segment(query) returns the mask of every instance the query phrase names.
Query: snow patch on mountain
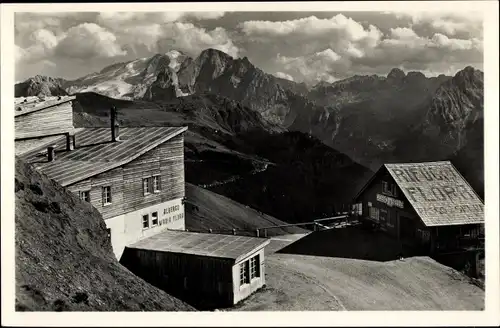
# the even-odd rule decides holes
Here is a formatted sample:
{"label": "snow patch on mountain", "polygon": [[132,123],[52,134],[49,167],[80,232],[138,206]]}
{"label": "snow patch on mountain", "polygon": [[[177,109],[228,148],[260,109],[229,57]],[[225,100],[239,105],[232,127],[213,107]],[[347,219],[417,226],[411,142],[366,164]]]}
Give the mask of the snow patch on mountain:
{"label": "snow patch on mountain", "polygon": [[189,95],[179,88],[177,73],[187,56],[176,50],[172,50],[162,55],[158,54],[151,57],[146,57],[123,63],[114,64],[105,68],[99,72],[93,73],[76,80],[68,82],[66,86],[67,93],[93,92],[110,97],[121,99],[137,99],[142,98],[147,90],[156,80],[159,72],[168,68],[177,97]]}

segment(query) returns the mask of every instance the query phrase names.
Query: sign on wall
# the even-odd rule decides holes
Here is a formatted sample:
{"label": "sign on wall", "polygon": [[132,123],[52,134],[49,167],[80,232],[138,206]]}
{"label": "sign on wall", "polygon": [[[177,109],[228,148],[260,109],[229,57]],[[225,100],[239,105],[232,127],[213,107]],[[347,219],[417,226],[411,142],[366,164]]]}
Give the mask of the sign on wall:
{"label": "sign on wall", "polygon": [[390,197],[381,194],[377,194],[376,197],[377,201],[378,201],[385,204],[390,207],[396,206],[395,207],[403,208],[403,202],[400,200]]}

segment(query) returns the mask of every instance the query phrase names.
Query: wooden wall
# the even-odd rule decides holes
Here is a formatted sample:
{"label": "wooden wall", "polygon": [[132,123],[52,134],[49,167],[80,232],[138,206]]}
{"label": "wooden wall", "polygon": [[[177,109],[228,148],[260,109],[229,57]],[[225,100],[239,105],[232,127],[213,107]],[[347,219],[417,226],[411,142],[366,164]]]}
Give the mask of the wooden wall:
{"label": "wooden wall", "polygon": [[222,306],[231,306],[233,302],[233,286],[232,267],[234,262],[228,259],[209,257],[180,253],[161,252],[131,248],[126,247],[120,262],[132,272],[151,284],[193,305],[199,309],[210,309]]}
{"label": "wooden wall", "polygon": [[72,102],[68,101],[51,107],[15,117],[15,139],[47,135],[51,134],[67,132],[73,132],[73,121]]}
{"label": "wooden wall", "polygon": [[[162,144],[127,164],[109,171],[69,186],[68,189],[78,195],[78,191],[90,190],[90,197],[92,205],[100,211],[104,219],[130,212],[159,203],[184,197],[185,193],[184,176],[184,158],[183,135],[179,135]],[[142,179],[154,174],[161,174],[161,192],[144,196]],[[103,206],[102,201],[102,187],[110,184],[112,191],[112,204]],[[96,165],[105,165],[105,163],[96,162]]]}

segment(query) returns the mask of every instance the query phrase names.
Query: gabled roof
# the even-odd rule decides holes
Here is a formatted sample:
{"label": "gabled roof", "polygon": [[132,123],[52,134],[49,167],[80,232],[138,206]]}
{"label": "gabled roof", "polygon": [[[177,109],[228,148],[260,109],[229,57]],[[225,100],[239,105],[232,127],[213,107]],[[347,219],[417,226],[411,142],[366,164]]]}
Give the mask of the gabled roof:
{"label": "gabled roof", "polygon": [[440,161],[438,162],[386,164],[381,167],[362,189],[354,199],[357,199],[379,174],[385,170],[390,174],[422,221],[427,226],[440,226],[484,223],[484,205],[482,201],[465,179],[450,161]]}
{"label": "gabled roof", "polygon": [[73,151],[66,151],[64,138],[57,144],[55,160],[48,162],[45,149],[41,148],[36,152],[32,152],[23,159],[34,165],[36,169],[40,171],[63,186],[67,186],[123,165],[133,160],[152,149],[172,138],[186,131],[188,127],[149,127],[129,128],[120,128],[120,141],[111,142],[111,133],[109,128],[84,128],[75,133],[76,147]]}
{"label": "gabled roof", "polygon": [[35,112],[40,110],[58,105],[67,102],[72,101],[77,98],[74,96],[55,96],[42,98],[34,96],[32,97],[19,97],[15,98],[15,107],[14,114],[15,112],[15,117]]}
{"label": "gabled roof", "polygon": [[181,253],[202,256],[224,258],[233,260],[237,263],[252,253],[264,247],[271,242],[267,239],[253,237],[205,233],[201,233],[178,231],[165,231],[137,242],[126,247],[130,248],[155,251],[177,253]]}

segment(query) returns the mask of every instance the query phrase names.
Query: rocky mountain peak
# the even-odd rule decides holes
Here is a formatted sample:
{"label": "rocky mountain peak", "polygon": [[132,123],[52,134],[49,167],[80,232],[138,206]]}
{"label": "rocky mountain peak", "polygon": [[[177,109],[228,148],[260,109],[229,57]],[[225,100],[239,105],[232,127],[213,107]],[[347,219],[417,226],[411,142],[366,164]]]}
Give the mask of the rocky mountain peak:
{"label": "rocky mountain peak", "polygon": [[393,68],[389,73],[387,76],[387,79],[396,80],[401,80],[405,78],[405,74],[401,69],[397,68]]}

